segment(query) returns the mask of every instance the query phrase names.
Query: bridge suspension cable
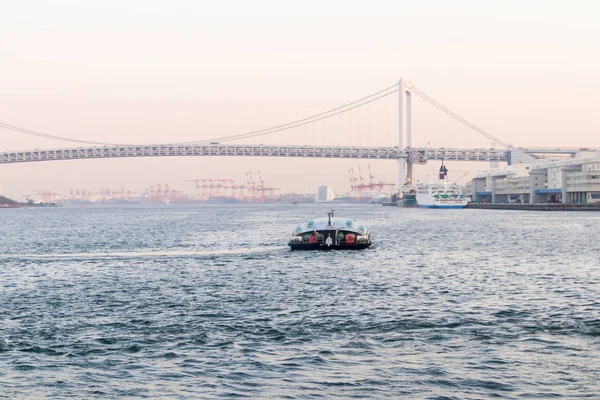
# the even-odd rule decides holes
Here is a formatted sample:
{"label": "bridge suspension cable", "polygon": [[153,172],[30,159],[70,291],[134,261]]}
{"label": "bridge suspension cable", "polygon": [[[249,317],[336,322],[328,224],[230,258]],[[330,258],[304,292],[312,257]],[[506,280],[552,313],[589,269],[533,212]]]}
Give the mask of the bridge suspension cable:
{"label": "bridge suspension cable", "polygon": [[[202,140],[170,143],[170,145],[179,145],[204,144],[217,141],[223,142],[262,136],[279,132],[302,126],[336,116],[341,114],[366,105],[378,100],[386,97],[398,92],[398,84],[386,88],[339,107],[334,108],[324,112],[283,124],[263,129],[240,134],[225,136]],[[404,84],[409,90],[448,115],[479,134],[505,147],[509,147],[509,144],[492,135],[461,117],[436,101],[431,98],[411,84]],[[125,146],[128,144],[120,143],[113,143],[83,140],[48,134],[31,130],[0,122],[0,127],[9,130],[28,135],[50,139],[76,143],[107,146]]]}
{"label": "bridge suspension cable", "polygon": [[[334,108],[324,112],[307,117],[284,124],[245,133],[195,141],[179,142],[169,143],[169,145],[180,145],[203,144],[216,141],[221,142],[230,141],[249,138],[271,134],[306,125],[332,117],[354,109],[368,104],[397,92],[399,87],[396,84],[339,107]],[[23,128],[0,122],[0,127],[17,132],[33,136],[56,140],[78,143],[107,146],[123,146],[128,145],[123,143],[113,143],[90,141],[76,139],[43,133]]]}
{"label": "bridge suspension cable", "polygon": [[393,85],[370,95],[336,108],[327,111],[284,124],[279,125],[263,129],[240,134],[220,137],[198,141],[174,143],[174,145],[185,144],[202,144],[216,141],[221,142],[250,138],[275,133],[294,128],[306,125],[332,117],[354,109],[368,104],[398,92],[398,85]]}
{"label": "bridge suspension cable", "polygon": [[70,142],[77,143],[97,145],[121,146],[126,144],[109,143],[90,141],[76,139],[47,134],[23,128],[0,122],[0,128],[2,128],[13,131],[33,136],[45,138],[50,139]]}
{"label": "bridge suspension cable", "polygon": [[428,96],[411,84],[407,84],[406,87],[412,92],[416,94],[424,100],[428,102],[433,105],[440,110],[471,129],[483,136],[505,147],[510,147],[509,144],[490,134],[461,117],[434,100]]}

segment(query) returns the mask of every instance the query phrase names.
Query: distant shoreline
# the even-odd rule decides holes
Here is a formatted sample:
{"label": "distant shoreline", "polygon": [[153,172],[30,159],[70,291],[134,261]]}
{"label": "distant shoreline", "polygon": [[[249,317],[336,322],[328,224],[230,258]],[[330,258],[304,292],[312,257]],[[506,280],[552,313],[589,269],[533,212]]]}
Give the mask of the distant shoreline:
{"label": "distant shoreline", "polygon": [[27,207],[57,207],[56,203],[25,203],[17,202],[9,198],[0,195],[0,209],[16,208]]}

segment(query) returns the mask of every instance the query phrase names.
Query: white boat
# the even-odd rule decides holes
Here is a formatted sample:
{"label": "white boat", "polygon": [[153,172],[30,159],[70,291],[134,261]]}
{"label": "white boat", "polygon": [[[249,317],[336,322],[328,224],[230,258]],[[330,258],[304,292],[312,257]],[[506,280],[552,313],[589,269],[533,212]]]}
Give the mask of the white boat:
{"label": "white boat", "polygon": [[418,183],[416,188],[417,192],[416,199],[419,207],[424,208],[442,208],[446,209],[453,208],[465,208],[470,200],[462,194],[462,190],[459,185],[453,182],[449,182],[447,178],[447,168],[442,164],[439,174],[439,180],[431,182]]}
{"label": "white boat", "polygon": [[288,244],[292,250],[330,250],[334,249],[345,250],[355,250],[368,248],[372,244],[370,231],[362,225],[351,219],[335,217],[333,210],[328,213],[328,218],[311,219],[296,227]]}

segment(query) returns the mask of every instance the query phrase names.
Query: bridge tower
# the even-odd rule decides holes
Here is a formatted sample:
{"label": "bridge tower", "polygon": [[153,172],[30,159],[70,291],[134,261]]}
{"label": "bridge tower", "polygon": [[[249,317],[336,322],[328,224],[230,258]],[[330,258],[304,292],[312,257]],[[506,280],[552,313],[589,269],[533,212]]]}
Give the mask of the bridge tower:
{"label": "bridge tower", "polygon": [[[404,94],[402,77],[398,82],[398,123],[399,135],[398,140],[400,153],[403,154],[404,153],[403,140],[403,98]],[[405,162],[404,158],[400,158],[398,162],[399,162],[399,190],[402,190],[402,187],[404,187],[405,179]]]}
{"label": "bridge tower", "polygon": [[[408,90],[405,91],[406,99],[406,114],[407,134],[406,147],[410,149],[412,145],[412,121],[411,98],[411,92]],[[407,159],[406,164],[407,181],[411,186],[413,183],[413,166],[412,162]]]}
{"label": "bridge tower", "polygon": [[[412,144],[412,95],[408,85],[406,91],[401,77],[398,82],[398,93],[399,97],[398,116],[399,142],[400,151],[403,153],[405,148],[403,147],[404,111],[404,96],[406,96],[406,130],[407,134],[406,141],[406,148],[411,148]],[[399,190],[403,190],[402,189],[406,183],[411,184],[413,183],[413,164],[408,159],[400,158],[399,161]]]}

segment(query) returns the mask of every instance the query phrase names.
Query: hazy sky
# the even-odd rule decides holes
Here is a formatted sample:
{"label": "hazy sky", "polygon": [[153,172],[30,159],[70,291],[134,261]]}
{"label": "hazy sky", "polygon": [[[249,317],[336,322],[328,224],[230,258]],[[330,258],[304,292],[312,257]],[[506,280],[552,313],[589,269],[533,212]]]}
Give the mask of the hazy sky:
{"label": "hazy sky", "polygon": [[[526,146],[600,146],[600,123],[596,117],[600,103],[600,3],[593,1],[362,1],[242,1],[0,1],[0,121],[51,134],[101,142],[148,143],[200,140],[273,126],[333,108],[395,83],[400,76],[470,121],[511,144]],[[339,193],[348,190],[347,168],[368,163],[348,160],[329,160],[250,158],[201,158],[197,157],[53,162],[0,166],[0,181],[4,194],[20,195],[34,188],[142,187],[163,182],[192,191],[185,179],[211,177],[244,180],[244,171],[260,169],[269,184],[287,190],[315,190],[318,184],[331,183]],[[259,141],[264,143],[397,144],[394,97],[348,116]],[[431,146],[487,147],[491,144],[415,98],[414,111],[415,145],[431,142]],[[0,128],[0,150],[78,146],[28,137]],[[397,182],[397,164],[389,161],[371,161],[376,178]],[[454,163],[451,168],[462,171],[485,168],[485,164]],[[430,165],[417,169],[417,177],[424,178],[434,166]]]}

